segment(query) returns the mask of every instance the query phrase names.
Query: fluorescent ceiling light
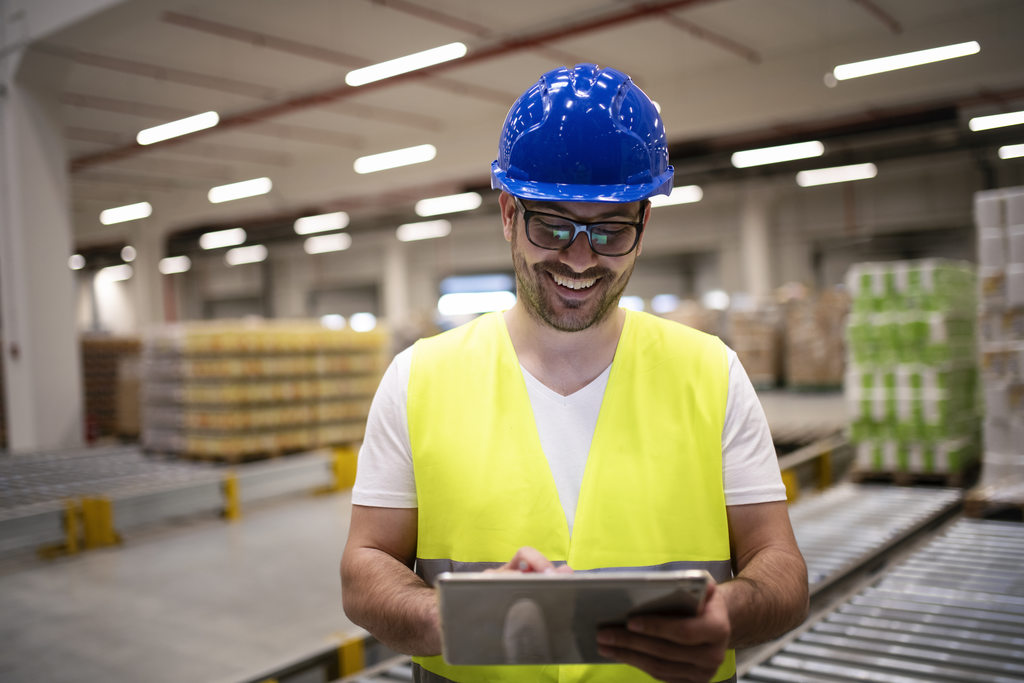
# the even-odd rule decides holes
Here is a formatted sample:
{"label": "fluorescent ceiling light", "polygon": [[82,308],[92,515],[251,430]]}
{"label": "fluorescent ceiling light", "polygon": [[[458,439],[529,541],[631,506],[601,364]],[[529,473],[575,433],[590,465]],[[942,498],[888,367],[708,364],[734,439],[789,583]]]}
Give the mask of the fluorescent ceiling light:
{"label": "fluorescent ceiling light", "polygon": [[333,330],[337,330],[344,329],[346,325],[346,321],[343,315],[337,314],[327,314],[320,317],[320,324],[325,328]]}
{"label": "fluorescent ceiling light", "polygon": [[360,86],[365,84],[463,57],[467,52],[467,46],[459,41],[373,65],[353,70],[346,74],[345,81],[349,86]]}
{"label": "fluorescent ceiling light", "polygon": [[801,171],[796,174],[796,181],[799,186],[804,187],[874,178],[877,174],[877,166],[872,163],[850,165]]}
{"label": "fluorescent ceiling light", "polygon": [[108,225],[146,218],[152,214],[152,206],[147,202],[141,202],[133,204],[107,209],[100,213],[100,222],[104,225]]}
{"label": "fluorescent ceiling light", "polygon": [[820,156],[824,153],[824,145],[818,141],[806,142],[735,152],[730,159],[734,167],[741,168]]}
{"label": "fluorescent ceiling light", "polygon": [[673,188],[670,195],[658,195],[650,197],[650,201],[652,206],[656,207],[698,202],[702,199],[703,195],[702,189],[696,185],[688,185],[679,187]]}
{"label": "fluorescent ceiling light", "polygon": [[209,111],[204,113],[163,124],[140,131],[137,135],[137,142],[141,145],[147,145],[164,140],[192,133],[215,126],[219,121],[219,117],[216,111]]}
{"label": "fluorescent ceiling light", "polygon": [[895,55],[836,66],[833,70],[833,76],[838,80],[844,80],[927,64],[939,61],[968,56],[980,52],[980,45],[976,40],[962,43]]}
{"label": "fluorescent ceiling light", "polygon": [[121,264],[103,268],[98,271],[96,276],[99,280],[107,282],[115,282],[124,281],[132,277],[133,273],[133,269],[131,265],[127,264]]}
{"label": "fluorescent ceiling light", "polygon": [[425,144],[357,158],[352,166],[356,173],[363,174],[429,161],[436,157],[436,148],[429,144]]}
{"label": "fluorescent ceiling light", "polygon": [[231,266],[245,264],[262,262],[267,258],[268,250],[264,245],[258,244],[230,249],[225,255],[225,260],[227,264]]}
{"label": "fluorescent ceiling light", "polygon": [[998,151],[998,154],[1001,159],[1007,159],[1016,158],[1024,156],[1024,144],[1016,144],[1012,145],[1001,146]]}
{"label": "fluorescent ceiling light", "polygon": [[437,306],[439,314],[446,316],[474,315],[494,311],[506,310],[515,304],[516,298],[514,293],[507,291],[464,292],[444,294],[439,298]]}
{"label": "fluorescent ceiling light", "polygon": [[265,194],[272,190],[272,182],[267,176],[211,188],[208,193],[208,198],[211,203],[220,203]]}
{"label": "fluorescent ceiling light", "polygon": [[165,257],[159,261],[158,266],[159,273],[166,275],[188,272],[191,267],[191,259],[184,254],[179,256]]}
{"label": "fluorescent ceiling light", "polygon": [[641,297],[635,296],[621,296],[619,303],[619,307],[630,310],[643,312],[645,307],[644,301]]}
{"label": "fluorescent ceiling light", "polygon": [[336,233],[334,234],[313,236],[306,239],[303,246],[304,250],[307,254],[315,254],[347,250],[351,246],[352,238],[348,233]]}
{"label": "fluorescent ceiling light", "polygon": [[424,217],[473,210],[478,209],[482,202],[481,194],[474,192],[467,192],[459,194],[435,197],[421,200],[416,203],[415,208],[416,215]]}
{"label": "fluorescent ceiling light", "polygon": [[451,222],[442,219],[440,220],[428,221],[413,223],[403,224],[399,226],[396,232],[398,240],[405,242],[444,237],[451,233]]}
{"label": "fluorescent ceiling light", "polygon": [[979,131],[1014,125],[1024,124],[1024,111],[1013,112],[979,117],[975,117],[969,120],[969,128],[973,131]]}
{"label": "fluorescent ceiling light", "polygon": [[134,261],[137,256],[137,251],[133,245],[127,245],[123,247],[120,253],[122,260],[126,262],[130,262]]}
{"label": "fluorescent ceiling light", "polygon": [[341,211],[331,213],[302,217],[296,220],[294,224],[294,230],[297,234],[302,235],[335,230],[341,230],[348,226],[349,222],[349,215],[345,212]]}
{"label": "fluorescent ceiling light", "polygon": [[71,270],[80,270],[84,267],[86,262],[84,256],[76,253],[70,256],[68,261],[68,265]]}
{"label": "fluorescent ceiling light", "polygon": [[713,310],[726,310],[729,308],[730,300],[729,294],[722,290],[717,289],[706,292],[701,298],[702,304],[705,308]]}
{"label": "fluorescent ceiling light", "polygon": [[199,245],[202,249],[207,250],[239,245],[244,243],[247,238],[246,232],[242,227],[204,233],[199,237]]}
{"label": "fluorescent ceiling light", "polygon": [[377,321],[376,317],[372,313],[364,312],[359,312],[351,315],[349,319],[349,326],[353,331],[360,332],[367,332],[372,330],[376,327]]}

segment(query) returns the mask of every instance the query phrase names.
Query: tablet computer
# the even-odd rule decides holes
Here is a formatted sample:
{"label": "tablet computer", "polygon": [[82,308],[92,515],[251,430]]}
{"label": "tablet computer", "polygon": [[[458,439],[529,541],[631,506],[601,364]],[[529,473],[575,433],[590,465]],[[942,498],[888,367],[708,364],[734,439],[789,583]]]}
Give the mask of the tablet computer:
{"label": "tablet computer", "polygon": [[693,616],[702,610],[710,575],[702,570],[674,570],[670,571],[626,571],[561,573],[443,573],[437,578],[444,659],[451,665],[609,663],[597,653],[597,630],[604,626],[624,624],[630,616],[653,613]]}

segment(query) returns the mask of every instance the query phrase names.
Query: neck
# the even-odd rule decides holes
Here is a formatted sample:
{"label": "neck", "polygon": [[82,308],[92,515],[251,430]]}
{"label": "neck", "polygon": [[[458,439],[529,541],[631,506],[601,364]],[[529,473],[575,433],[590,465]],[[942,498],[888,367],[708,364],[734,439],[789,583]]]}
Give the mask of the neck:
{"label": "neck", "polygon": [[591,382],[611,364],[625,322],[626,312],[618,306],[603,320],[584,330],[573,332],[566,332],[555,329],[530,314],[518,301],[504,316],[509,335],[521,365],[536,378],[551,389],[563,395],[574,393]]}

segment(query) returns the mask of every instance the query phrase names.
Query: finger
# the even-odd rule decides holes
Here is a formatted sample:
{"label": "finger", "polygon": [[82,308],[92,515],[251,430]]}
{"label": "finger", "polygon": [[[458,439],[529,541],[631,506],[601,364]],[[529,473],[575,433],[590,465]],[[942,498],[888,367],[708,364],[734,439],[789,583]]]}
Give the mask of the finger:
{"label": "finger", "polygon": [[667,663],[685,665],[714,671],[724,659],[726,650],[724,644],[704,645],[683,645],[658,638],[639,635],[629,630],[617,629],[602,629],[598,634],[598,643]]}
{"label": "finger", "polygon": [[555,565],[536,549],[525,545],[516,552],[509,564],[511,569],[523,572],[533,572],[556,571]]}
{"label": "finger", "polygon": [[708,683],[718,668],[689,662],[685,663],[662,660],[631,649],[608,646],[599,646],[598,651],[601,656],[640,669],[652,677],[661,681],[695,683]]}

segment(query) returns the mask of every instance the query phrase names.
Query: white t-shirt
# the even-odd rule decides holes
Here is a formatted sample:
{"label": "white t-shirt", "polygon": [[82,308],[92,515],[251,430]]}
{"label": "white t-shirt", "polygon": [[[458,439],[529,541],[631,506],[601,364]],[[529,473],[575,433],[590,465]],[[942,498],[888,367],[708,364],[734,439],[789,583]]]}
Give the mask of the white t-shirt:
{"label": "white t-shirt", "polygon": [[[412,347],[397,355],[387,369],[371,405],[364,441],[359,453],[357,474],[352,496],[353,504],[375,507],[414,508],[417,502],[406,410],[407,389],[411,365]],[[728,348],[729,384],[722,439],[724,493],[727,506],[785,500],[785,493],[769,428],[760,403],[744,369],[733,351]],[[585,466],[610,370],[610,366],[600,376],[574,394],[563,396],[548,388],[524,369],[523,373],[542,447],[552,471],[562,506],[571,530]]]}

